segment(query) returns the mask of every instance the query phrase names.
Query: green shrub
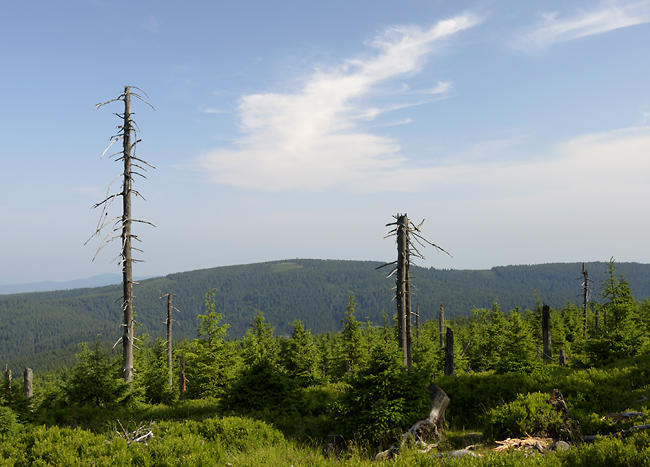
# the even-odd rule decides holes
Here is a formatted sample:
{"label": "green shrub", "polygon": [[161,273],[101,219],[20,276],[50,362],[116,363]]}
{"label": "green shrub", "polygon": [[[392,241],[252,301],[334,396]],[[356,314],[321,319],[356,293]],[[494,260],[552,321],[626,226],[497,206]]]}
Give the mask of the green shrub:
{"label": "green shrub", "polygon": [[567,425],[561,414],[548,402],[549,397],[539,392],[529,394],[520,395],[513,401],[488,411],[485,417],[484,434],[497,439],[508,437],[539,436],[557,438],[567,438]]}
{"label": "green shrub", "polygon": [[211,418],[197,424],[197,429],[198,433],[207,440],[214,441],[224,449],[228,451],[244,452],[256,449],[262,446],[276,445],[284,443],[285,439],[281,432],[262,421],[238,417],[227,417],[223,418]]}
{"label": "green shrub", "polygon": [[275,409],[285,407],[287,399],[293,395],[293,388],[290,380],[277,365],[268,360],[262,360],[249,367],[233,385],[228,388],[221,402],[222,409],[240,412],[245,412],[267,408]]}
{"label": "green shrub", "polygon": [[350,388],[333,407],[335,419],[339,422],[342,434],[348,439],[355,438],[367,442],[383,444],[393,439],[395,435],[408,425],[426,416],[430,403],[427,387],[429,383],[429,373],[425,371],[407,370],[402,364],[401,355],[392,345],[381,343],[374,348],[369,364],[349,379]]}

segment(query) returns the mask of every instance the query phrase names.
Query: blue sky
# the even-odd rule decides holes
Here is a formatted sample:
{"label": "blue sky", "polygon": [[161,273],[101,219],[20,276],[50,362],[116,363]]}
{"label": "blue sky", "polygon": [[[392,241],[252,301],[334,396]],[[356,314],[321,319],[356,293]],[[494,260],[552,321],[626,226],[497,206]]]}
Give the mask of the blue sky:
{"label": "blue sky", "polygon": [[142,140],[137,154],[157,168],[135,184],[147,201],[136,200],[133,214],[156,225],[136,227],[143,251],[134,274],[148,276],[225,265],[295,258],[319,258],[390,261],[396,256],[393,239],[383,239],[394,214],[405,212],[418,224],[424,218],[423,235],[453,254],[453,259],[428,247],[422,267],[482,269],[498,265],[607,260],[650,262],[647,244],[650,159],[650,1],[486,1],[466,2],[410,0],[198,2],[78,0],[12,2],[3,6],[0,29],[2,67],[0,96],[3,174],[0,209],[3,219],[0,282],[65,281],[120,270],[114,261],[119,245],[109,245],[92,261],[100,242],[83,243],[92,235],[100,213],[90,207],[102,199],[121,167],[111,159],[100,157],[120,121],[112,113],[122,111],[117,102],[94,110],[96,104],[118,96],[126,84],[142,88],[156,111],[137,101],[133,105]]}

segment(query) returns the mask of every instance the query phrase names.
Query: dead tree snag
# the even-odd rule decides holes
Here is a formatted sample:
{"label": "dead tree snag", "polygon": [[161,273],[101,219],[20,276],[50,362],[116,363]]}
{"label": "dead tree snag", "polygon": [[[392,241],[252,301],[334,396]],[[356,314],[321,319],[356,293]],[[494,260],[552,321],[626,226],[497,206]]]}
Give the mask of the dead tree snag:
{"label": "dead tree snag", "polygon": [[[123,365],[122,369],[124,381],[130,383],[133,379],[134,315],[133,275],[132,271],[133,263],[141,261],[133,258],[133,250],[141,251],[132,245],[133,240],[140,241],[137,236],[132,233],[132,223],[154,224],[142,220],[134,219],[132,215],[132,196],[138,196],[144,199],[140,193],[133,189],[134,175],[146,178],[142,172],[146,172],[146,167],[155,168],[149,163],[135,156],[136,145],[141,141],[137,139],[137,125],[132,117],[131,106],[131,96],[135,97],[153,108],[150,104],[139,95],[131,91],[131,86],[125,86],[124,91],[119,97],[97,105],[96,109],[112,102],[119,101],[124,102],[124,114],[115,113],[122,120],[122,124],[118,126],[118,133],[109,139],[110,143],[102,155],[102,157],[115,142],[122,140],[123,144],[122,150],[108,157],[118,156],[115,161],[123,162],[122,183],[122,192],[111,193],[110,185],[105,199],[93,206],[93,208],[102,207],[102,212],[96,229],[91,239],[95,236],[99,236],[108,229],[108,234],[103,238],[95,256],[109,243],[116,239],[121,237],[121,246],[118,264],[122,267],[123,283],[123,298],[122,306],[124,314],[122,342],[123,346]],[[108,213],[112,204],[118,197],[122,197],[122,215],[111,218]]]}
{"label": "dead tree snag", "polygon": [[398,256],[396,261],[379,266],[377,269],[390,265],[395,265],[387,277],[391,277],[396,272],[396,297],[398,317],[398,340],[399,346],[403,353],[403,365],[411,367],[411,277],[410,273],[411,255],[424,260],[424,257],[414,244],[413,240],[423,248],[426,244],[433,246],[437,249],[448,254],[445,250],[425,239],[421,234],[420,228],[424,222],[424,220],[417,226],[408,220],[407,214],[398,214],[394,216],[396,222],[390,223],[385,226],[396,226],[386,237],[396,236]]}
{"label": "dead tree snag", "polygon": [[167,318],[165,322],[167,327],[167,338],[166,342],[167,360],[167,366],[169,374],[169,386],[172,387],[173,383],[172,356],[172,324],[175,320],[172,319],[172,310],[180,311],[172,305],[172,299],[177,295],[173,294],[166,294],[159,298],[167,297]]}
{"label": "dead tree snag", "polygon": [[[585,267],[585,263],[583,261],[582,266],[582,275],[585,281],[582,283],[583,295],[583,337],[586,337],[587,333],[588,323],[587,325],[588,317],[588,312],[589,292],[590,288],[589,283],[593,281],[591,281],[588,276],[588,272]],[[598,327],[598,323],[596,320],[596,330]]]}

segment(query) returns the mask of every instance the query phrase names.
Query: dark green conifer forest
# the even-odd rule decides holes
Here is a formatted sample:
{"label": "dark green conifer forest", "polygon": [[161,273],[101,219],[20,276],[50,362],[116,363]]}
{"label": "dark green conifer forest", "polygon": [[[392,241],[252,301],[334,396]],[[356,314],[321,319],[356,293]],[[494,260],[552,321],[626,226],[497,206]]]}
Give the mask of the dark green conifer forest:
{"label": "dark green conifer forest", "polygon": [[[413,326],[413,368],[404,367],[398,347],[394,307],[382,293],[391,283],[382,276],[369,282],[379,293],[368,293],[360,269],[373,270],[374,263],[303,260],[197,271],[142,282],[135,307],[139,322],[134,383],[124,383],[120,371],[120,354],[111,348],[120,316],[104,315],[107,334],[96,333],[93,339],[79,339],[71,362],[63,350],[20,357],[27,367],[30,357],[45,367],[34,374],[34,397],[28,401],[22,391],[22,367],[12,364],[13,380],[6,373],[0,400],[0,461],[10,465],[226,465],[339,465],[365,465],[382,451],[392,465],[437,465],[438,455],[470,446],[475,457],[463,459],[469,465],[528,465],[532,452],[493,450],[506,439],[533,439],[541,445],[535,465],[642,465],[650,454],[648,395],[650,391],[650,300],[635,298],[634,284],[642,283],[647,266],[615,263],[612,258],[592,285],[585,328],[579,265],[553,265],[495,268],[490,271],[417,271],[420,327]],[[114,288],[7,296],[3,306],[17,305],[13,315],[55,303],[81,311],[81,304],[94,317],[93,297],[106,304]],[[454,300],[446,301],[443,328],[453,330],[453,350],[441,347],[438,297],[467,282],[476,284],[481,276],[485,287],[495,284],[494,295],[476,295],[479,306],[453,313]],[[429,384],[436,383],[450,398],[444,424],[427,438],[404,438],[404,433],[430,412]],[[163,293],[176,293],[182,323],[174,337],[172,379],[170,386],[164,331],[150,323],[163,320]],[[549,302],[552,347],[547,359],[542,356],[542,310]],[[522,272],[520,284],[535,283],[523,305],[512,305],[524,293],[514,285],[517,270]],[[444,376],[446,352],[454,351],[454,376]],[[296,297],[283,298],[279,284],[295,282]],[[558,410],[550,402],[556,390],[568,410]],[[568,442],[568,451],[550,451],[551,442]],[[550,294],[566,280],[567,294]],[[434,284],[448,283],[448,290],[425,285],[427,279]],[[69,346],[80,334],[70,332],[66,338]],[[294,305],[282,314],[276,307],[289,303]],[[588,266],[594,278],[599,262]],[[552,270],[563,280],[551,280]],[[311,303],[320,304],[308,314]],[[560,362],[560,350],[568,359]]]}

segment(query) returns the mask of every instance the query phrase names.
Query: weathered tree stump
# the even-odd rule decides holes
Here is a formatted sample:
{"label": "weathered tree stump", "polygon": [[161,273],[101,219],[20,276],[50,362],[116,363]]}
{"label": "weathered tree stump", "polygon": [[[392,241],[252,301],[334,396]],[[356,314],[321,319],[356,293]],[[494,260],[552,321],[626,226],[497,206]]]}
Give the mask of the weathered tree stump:
{"label": "weathered tree stump", "polygon": [[428,387],[429,396],[431,401],[431,409],[427,418],[427,420],[434,424],[440,429],[444,426],[445,418],[445,414],[450,402],[450,399],[444,391],[439,386],[432,382]]}
{"label": "weathered tree stump", "polygon": [[33,370],[27,366],[24,371],[24,395],[26,399],[30,400],[33,396]]}

